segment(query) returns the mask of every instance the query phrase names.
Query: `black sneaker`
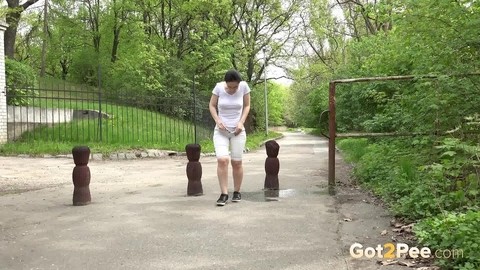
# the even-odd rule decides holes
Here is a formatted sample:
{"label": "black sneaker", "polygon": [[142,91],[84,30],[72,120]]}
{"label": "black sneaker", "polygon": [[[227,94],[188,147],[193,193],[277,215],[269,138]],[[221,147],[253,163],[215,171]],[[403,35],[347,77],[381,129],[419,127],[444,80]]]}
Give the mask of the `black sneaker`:
{"label": "black sneaker", "polygon": [[227,203],[228,199],[228,194],[221,194],[219,198],[216,203],[218,207],[219,206],[223,206]]}
{"label": "black sneaker", "polygon": [[240,192],[236,192],[236,191],[233,193],[232,202],[240,202],[241,200],[241,194]]}

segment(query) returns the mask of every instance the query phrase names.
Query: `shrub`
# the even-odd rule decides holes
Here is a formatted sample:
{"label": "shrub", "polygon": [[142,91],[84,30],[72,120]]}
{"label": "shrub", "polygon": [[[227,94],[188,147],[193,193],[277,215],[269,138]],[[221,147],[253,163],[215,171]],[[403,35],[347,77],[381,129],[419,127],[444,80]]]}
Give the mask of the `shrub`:
{"label": "shrub", "polygon": [[459,256],[447,258],[438,258],[437,262],[440,266],[451,269],[473,270],[480,269],[480,211],[471,210],[463,213],[446,212],[436,217],[429,218],[421,221],[413,228],[416,234],[420,243],[434,250],[443,251],[441,250],[459,251]]}
{"label": "shrub", "polygon": [[5,61],[7,90],[8,88],[7,103],[9,105],[17,105],[17,106],[29,104],[32,98],[38,95],[38,92],[33,89],[36,86],[37,80],[35,72],[31,67],[18,61],[6,58]]}
{"label": "shrub", "polygon": [[480,151],[478,146],[453,138],[446,138],[440,141],[425,138],[410,140],[382,140],[376,143],[363,139],[347,139],[339,141],[339,147],[346,152],[347,160],[356,163],[353,173],[360,183],[372,190],[384,200],[390,207],[394,214],[412,220],[420,220],[415,231],[420,242],[434,250],[463,250],[463,257],[451,258],[438,258],[438,263],[447,269],[480,269],[480,260],[478,256],[480,249],[480,215],[479,211],[480,179],[478,172],[480,161],[477,156]]}

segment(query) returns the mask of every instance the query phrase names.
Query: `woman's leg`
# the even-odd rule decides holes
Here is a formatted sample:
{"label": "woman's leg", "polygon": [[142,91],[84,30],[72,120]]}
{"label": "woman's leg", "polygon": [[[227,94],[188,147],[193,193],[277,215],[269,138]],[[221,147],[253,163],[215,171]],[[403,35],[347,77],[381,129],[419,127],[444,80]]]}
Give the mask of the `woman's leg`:
{"label": "woman's leg", "polygon": [[245,148],[246,139],[246,135],[245,131],[243,131],[236,136],[232,137],[230,141],[231,143],[231,161],[233,174],[234,186],[234,191],[240,192],[243,179],[243,167],[242,160],[243,152]]}
{"label": "woman's leg", "polygon": [[234,186],[234,191],[239,192],[241,188],[241,186],[243,179],[243,168],[242,161],[240,160],[233,160],[231,161],[233,174]]}
{"label": "woman's leg", "polygon": [[229,158],[227,157],[220,157],[218,158],[217,159],[217,174],[221,191],[222,194],[228,194],[228,168]]}
{"label": "woman's leg", "polygon": [[228,148],[230,139],[223,134],[221,130],[215,129],[214,132],[213,139],[215,151],[217,158],[217,175],[222,195],[223,194],[228,194],[228,173],[229,153]]}

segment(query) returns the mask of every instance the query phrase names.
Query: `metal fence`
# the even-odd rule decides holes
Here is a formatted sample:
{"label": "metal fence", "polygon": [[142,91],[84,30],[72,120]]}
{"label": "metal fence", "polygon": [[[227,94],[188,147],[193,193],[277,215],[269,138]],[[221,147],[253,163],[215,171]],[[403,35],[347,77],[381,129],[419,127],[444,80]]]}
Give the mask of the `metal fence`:
{"label": "metal fence", "polygon": [[209,113],[207,99],[198,95],[193,87],[190,92],[175,98],[146,91],[103,91],[98,88],[83,86],[66,86],[61,87],[44,85],[36,88],[21,88],[13,86],[7,87],[7,96],[8,110],[7,117],[9,141],[35,142],[52,142],[95,143],[123,144],[129,146],[143,146],[181,148],[190,143],[199,143],[211,138],[214,122]]}

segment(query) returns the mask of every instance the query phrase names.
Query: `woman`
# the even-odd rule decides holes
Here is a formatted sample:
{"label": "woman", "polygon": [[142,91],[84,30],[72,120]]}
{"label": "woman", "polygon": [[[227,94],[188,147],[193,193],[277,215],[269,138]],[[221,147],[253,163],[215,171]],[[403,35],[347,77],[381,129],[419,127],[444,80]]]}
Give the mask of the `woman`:
{"label": "woman", "polygon": [[221,194],[217,202],[217,206],[224,206],[228,200],[228,168],[230,159],[233,173],[234,189],[232,202],[237,202],[241,201],[241,195],[240,190],[243,178],[243,174],[242,157],[246,141],[246,133],[244,129],[244,123],[248,115],[250,108],[250,89],[247,83],[241,79],[240,74],[235,70],[229,70],[225,75],[223,82],[218,82],[213,90],[209,105],[209,109],[212,116],[216,123],[213,138],[214,146],[217,159],[217,174],[220,186]]}

